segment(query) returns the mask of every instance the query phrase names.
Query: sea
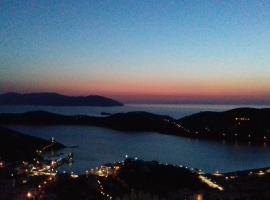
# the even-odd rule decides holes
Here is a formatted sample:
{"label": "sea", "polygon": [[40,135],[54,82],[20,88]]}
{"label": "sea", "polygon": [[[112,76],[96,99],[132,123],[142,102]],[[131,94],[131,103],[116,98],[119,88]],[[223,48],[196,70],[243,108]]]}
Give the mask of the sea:
{"label": "sea", "polygon": [[[257,168],[270,167],[270,144],[264,143],[265,144],[256,145],[245,143],[221,141],[212,141],[161,134],[156,132],[136,132],[118,131],[99,127],[83,126],[65,126],[61,125],[53,126],[32,126],[10,125],[7,127],[26,134],[50,140],[53,136],[57,141],[71,147],[62,150],[53,156],[60,157],[72,152],[74,156],[74,164],[62,166],[59,171],[73,172],[78,174],[82,174],[86,171],[104,164],[118,162],[124,160],[126,156],[150,161],[155,160],[161,163],[186,166],[193,169],[197,168],[210,173],[218,171],[221,172],[227,172]],[[167,115],[177,119],[202,111],[223,111],[240,107],[254,107],[259,108],[267,106],[251,105],[190,105],[186,104],[182,105],[169,104],[129,104],[119,107],[72,107],[40,106],[0,106],[0,113],[20,113],[39,110],[68,115],[80,115],[105,116],[100,114],[104,112],[113,114],[134,111],[145,111],[157,114]]]}

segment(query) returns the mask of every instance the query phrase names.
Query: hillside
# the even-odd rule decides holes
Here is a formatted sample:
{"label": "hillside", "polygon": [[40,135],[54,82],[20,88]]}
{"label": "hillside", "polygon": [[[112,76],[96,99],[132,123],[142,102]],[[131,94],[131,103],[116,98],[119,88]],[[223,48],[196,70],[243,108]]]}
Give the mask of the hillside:
{"label": "hillside", "polygon": [[[15,131],[9,129],[4,127],[0,127],[0,159],[2,159],[6,161],[13,161],[32,160],[36,155],[36,150],[39,149],[39,150],[53,143],[50,141],[39,138],[23,134],[19,132]],[[60,144],[61,143],[54,142],[48,150],[56,150],[62,148],[64,148],[64,145]]]}
{"label": "hillside", "polygon": [[202,112],[189,116],[183,118],[177,121],[200,137],[226,138],[227,139],[251,141],[270,141],[270,109],[268,108],[261,109],[251,108],[238,108],[223,112]]}
{"label": "hillside", "polygon": [[17,114],[6,114],[4,113],[0,114],[0,124],[11,124],[34,125],[77,125],[96,126],[109,128],[117,130],[126,131],[153,131],[171,134],[175,134],[179,135],[184,134],[185,130],[181,127],[176,125],[173,118],[168,116],[158,115],[150,113],[144,112],[135,112],[121,113],[115,114],[105,117],[95,117],[83,115],[79,115],[69,116],[58,114],[42,111],[32,111],[34,112],[29,112]]}
{"label": "hillside", "polygon": [[131,112],[114,114],[104,117],[97,117],[82,115],[69,116],[41,111],[36,111],[17,114],[0,114],[0,124],[45,125],[75,125],[98,126],[123,131],[135,131],[142,132],[149,131],[194,138],[211,139],[238,141],[259,142],[270,142],[270,109],[239,108],[223,112],[202,112],[188,116],[178,120],[176,120],[168,116],[160,115],[144,112]]}

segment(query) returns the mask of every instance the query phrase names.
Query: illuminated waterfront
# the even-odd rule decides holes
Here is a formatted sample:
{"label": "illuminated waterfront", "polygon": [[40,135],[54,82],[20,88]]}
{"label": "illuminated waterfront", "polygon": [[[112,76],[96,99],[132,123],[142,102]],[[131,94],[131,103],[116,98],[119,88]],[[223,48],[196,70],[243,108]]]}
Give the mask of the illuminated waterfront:
{"label": "illuminated waterfront", "polygon": [[138,157],[145,160],[157,160],[162,162],[183,165],[201,169],[207,172],[227,172],[232,171],[266,167],[270,165],[270,146],[267,144],[258,146],[254,146],[247,144],[241,144],[237,143],[229,144],[224,141],[219,142],[199,140],[160,134],[156,133],[127,133],[101,128],[93,127],[59,126],[33,127],[19,126],[12,126],[17,130],[46,139],[49,139],[54,136],[57,140],[68,146],[79,145],[79,148],[68,148],[63,151],[65,153],[74,152],[74,158],[75,162],[71,167],[67,166],[60,168],[68,172],[73,171],[76,173],[84,173],[86,169],[93,168],[109,162],[121,161],[125,154]]}

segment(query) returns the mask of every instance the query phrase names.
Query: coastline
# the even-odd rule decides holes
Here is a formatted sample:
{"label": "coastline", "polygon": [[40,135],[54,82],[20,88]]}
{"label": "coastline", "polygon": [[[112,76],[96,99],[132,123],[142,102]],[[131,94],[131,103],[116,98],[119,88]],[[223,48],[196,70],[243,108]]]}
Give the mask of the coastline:
{"label": "coastline", "polygon": [[33,111],[22,113],[0,113],[0,124],[5,125],[10,125],[14,124],[21,125],[62,125],[95,126],[107,128],[122,131],[127,131],[134,132],[138,131],[147,132],[160,132],[158,133],[194,138],[213,140],[240,141],[256,144],[256,143],[261,143],[270,142],[270,108],[235,108],[235,109],[219,112],[199,112],[179,119],[175,119],[166,115],[159,115],[143,111],[137,111],[122,113],[111,114],[100,117],[96,116],[80,115],[66,115],[43,111]]}
{"label": "coastline", "polygon": [[[94,169],[87,169],[85,174],[79,175],[72,172],[68,174],[62,172],[58,172],[57,167],[62,163],[55,160],[46,161],[42,159],[36,160],[21,164],[9,164],[5,160],[1,161],[2,165],[0,182],[7,182],[9,186],[1,188],[7,196],[14,186],[11,183],[15,181],[16,185],[15,196],[23,196],[29,199],[33,199],[47,197],[52,195],[56,199],[67,198],[71,195],[84,195],[85,189],[92,191],[94,195],[93,199],[107,199],[124,198],[125,195],[137,195],[143,190],[144,195],[154,195],[169,199],[173,199],[171,195],[179,197],[203,197],[210,200],[218,198],[225,199],[229,197],[249,199],[255,196],[261,199],[269,199],[270,193],[266,192],[262,193],[269,186],[268,181],[270,177],[270,169],[269,167],[240,171],[236,171],[224,173],[220,172],[212,173],[204,173],[203,171],[178,165],[163,164],[156,161],[145,161],[134,158],[126,158],[123,162],[98,166]],[[95,117],[78,115],[74,116],[60,115],[42,111],[36,111],[19,114],[0,114],[0,124],[5,125],[17,124],[41,126],[42,125],[78,125],[97,126],[123,131],[152,131],[179,136],[184,136],[192,138],[215,139],[225,139],[222,137],[202,137],[183,126],[176,120],[168,116],[160,115],[144,112],[135,112],[114,114],[103,117]],[[241,116],[240,120],[249,123],[251,119],[241,115],[248,113],[245,109],[237,109],[224,112],[226,114],[236,111]],[[175,178],[175,173],[181,174],[178,179],[171,182],[169,187],[161,193],[156,191],[160,191],[160,187],[165,187],[168,181],[165,177]],[[62,191],[67,185],[79,194]],[[251,189],[255,184],[260,184],[265,187]],[[238,123],[238,119],[230,115],[229,117]],[[215,113],[211,112],[210,115],[220,115],[224,113]],[[189,117],[201,115],[206,113],[198,113]],[[63,159],[69,161],[72,157],[67,157]],[[148,183],[141,188],[139,184]],[[259,140],[259,142],[268,142],[268,140]],[[184,183],[181,177],[186,177]],[[237,187],[241,184],[241,190]],[[230,137],[227,141],[232,141]],[[63,165],[67,162],[63,160]],[[152,184],[157,182],[157,186]],[[38,171],[47,169],[43,172]],[[149,169],[145,172],[145,168]],[[195,180],[196,184],[192,184]],[[89,189],[89,184],[92,185]],[[80,187],[84,188],[82,191]]]}

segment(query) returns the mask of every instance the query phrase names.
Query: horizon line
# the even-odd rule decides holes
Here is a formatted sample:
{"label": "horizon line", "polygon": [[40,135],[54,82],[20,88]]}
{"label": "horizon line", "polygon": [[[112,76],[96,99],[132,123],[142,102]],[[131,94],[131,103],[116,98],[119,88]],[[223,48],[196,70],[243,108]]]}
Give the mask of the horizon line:
{"label": "horizon line", "polygon": [[77,94],[67,94],[66,92],[48,91],[44,92],[44,91],[35,92],[37,91],[26,91],[28,92],[20,91],[4,91],[0,92],[0,96],[1,95],[9,93],[26,94],[44,93],[53,94],[57,94],[67,96],[101,96],[115,100],[119,101],[125,104],[139,104],[143,105],[155,104],[155,105],[162,104],[175,105],[180,104],[211,105],[253,105],[270,106],[270,97],[253,96],[237,95],[239,96],[233,95],[224,95],[220,96],[216,95],[215,96],[207,95],[177,95],[179,96],[171,95],[135,95],[137,94],[129,95],[103,94],[86,94],[88,95],[81,94],[75,95]]}

